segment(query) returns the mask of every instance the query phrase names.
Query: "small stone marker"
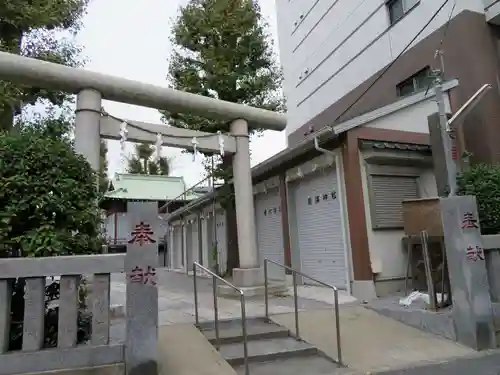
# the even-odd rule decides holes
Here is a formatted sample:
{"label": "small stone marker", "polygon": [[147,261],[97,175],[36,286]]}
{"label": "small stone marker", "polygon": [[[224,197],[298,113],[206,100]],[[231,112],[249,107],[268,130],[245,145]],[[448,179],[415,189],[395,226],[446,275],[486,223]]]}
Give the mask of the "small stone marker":
{"label": "small stone marker", "polygon": [[158,375],[158,370],[157,342],[158,338],[158,297],[156,269],[158,265],[158,237],[154,232],[152,224],[157,220],[158,212],[157,202],[130,202],[127,209],[131,225],[127,248],[127,253],[125,261],[125,269],[127,281],[126,302],[126,326],[125,363],[127,375]]}
{"label": "small stone marker", "polygon": [[449,273],[452,292],[453,306],[453,316],[457,340],[462,343],[477,350],[496,347],[496,341],[490,293],[477,209],[476,198],[472,196],[454,196],[446,198],[441,198],[441,211]]}

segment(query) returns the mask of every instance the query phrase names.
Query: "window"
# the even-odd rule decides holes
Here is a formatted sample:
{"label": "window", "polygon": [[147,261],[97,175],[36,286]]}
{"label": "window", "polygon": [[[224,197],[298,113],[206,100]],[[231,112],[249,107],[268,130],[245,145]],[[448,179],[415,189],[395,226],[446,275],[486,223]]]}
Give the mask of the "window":
{"label": "window", "polygon": [[417,5],[419,4],[420,0],[391,0],[387,2],[391,26],[393,24],[394,24],[402,18],[411,10]]}
{"label": "window", "polygon": [[421,90],[424,90],[428,88],[432,82],[432,77],[430,67],[426,67],[414,75],[407,79],[397,85],[397,90],[398,96],[405,96],[410,95]]}
{"label": "window", "polygon": [[372,174],[370,178],[371,199],[370,206],[371,210],[372,226],[373,229],[398,229],[403,227],[403,220],[402,201],[409,199],[417,199],[419,196],[418,191],[417,176],[380,175]]}

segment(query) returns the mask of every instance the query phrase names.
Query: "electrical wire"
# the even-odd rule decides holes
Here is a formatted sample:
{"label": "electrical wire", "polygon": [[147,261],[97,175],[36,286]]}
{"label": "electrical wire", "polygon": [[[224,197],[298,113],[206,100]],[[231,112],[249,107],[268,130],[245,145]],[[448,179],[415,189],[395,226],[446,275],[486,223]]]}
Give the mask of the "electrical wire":
{"label": "electrical wire", "polygon": [[[415,36],[405,47],[391,63],[387,65],[377,78],[356,98],[339,116],[337,116],[333,123],[334,124],[353,108],[374,86],[389,70],[403,55],[418,38],[432,22],[438,15],[444,7],[448,4],[450,0],[445,0],[444,2],[437,10],[429,20]],[[334,125],[331,125],[332,131]]]}

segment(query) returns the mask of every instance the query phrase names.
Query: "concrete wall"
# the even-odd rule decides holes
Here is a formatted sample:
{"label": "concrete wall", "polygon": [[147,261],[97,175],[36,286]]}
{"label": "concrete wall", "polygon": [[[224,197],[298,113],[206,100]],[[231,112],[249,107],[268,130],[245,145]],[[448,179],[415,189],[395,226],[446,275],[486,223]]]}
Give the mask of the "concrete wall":
{"label": "concrete wall", "polygon": [[[341,98],[392,61],[406,46],[443,3],[432,0],[421,0],[419,5],[397,23],[391,26],[384,0],[363,1],[359,0],[320,0],[302,1],[276,0],[280,54],[285,76],[284,90],[287,100],[289,118],[287,134],[291,133],[327,107]],[[449,18],[454,2],[450,1],[414,43],[416,44],[444,24]],[[484,13],[484,0],[457,0],[453,14],[456,15],[465,10]],[[328,124],[316,124],[320,127]]]}

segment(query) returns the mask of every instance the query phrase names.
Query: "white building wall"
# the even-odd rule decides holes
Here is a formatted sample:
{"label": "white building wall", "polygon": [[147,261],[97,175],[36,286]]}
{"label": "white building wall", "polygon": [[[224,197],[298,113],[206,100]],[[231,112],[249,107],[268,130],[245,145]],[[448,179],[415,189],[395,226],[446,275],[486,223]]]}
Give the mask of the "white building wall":
{"label": "white building wall", "polygon": [[[424,133],[429,133],[427,117],[432,114],[438,111],[438,108],[434,96],[432,99],[428,99],[402,109],[390,115],[382,117],[365,125],[365,126],[373,128],[394,130]],[[448,93],[444,93],[445,104],[445,108],[447,112],[451,113],[449,98]]]}
{"label": "white building wall", "polygon": [[[391,27],[385,0],[276,0],[280,54],[285,78],[284,90],[287,100],[289,119],[287,130],[288,135],[345,95],[364,81],[379,71],[397,57],[444,2],[440,0],[421,0],[419,5],[397,23]],[[450,16],[454,3],[450,1],[414,43],[415,44],[446,23]],[[484,13],[484,0],[456,0],[454,16],[465,10]]]}

